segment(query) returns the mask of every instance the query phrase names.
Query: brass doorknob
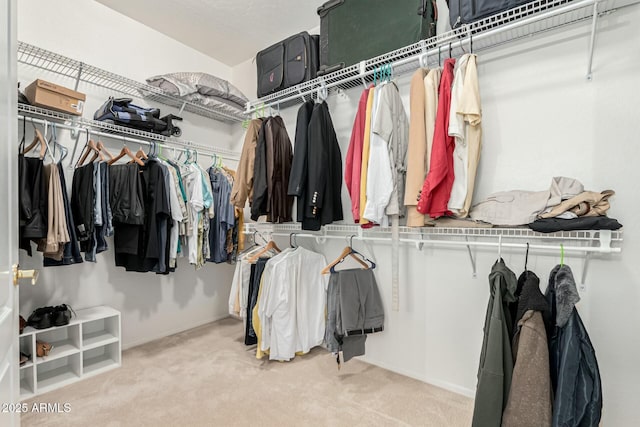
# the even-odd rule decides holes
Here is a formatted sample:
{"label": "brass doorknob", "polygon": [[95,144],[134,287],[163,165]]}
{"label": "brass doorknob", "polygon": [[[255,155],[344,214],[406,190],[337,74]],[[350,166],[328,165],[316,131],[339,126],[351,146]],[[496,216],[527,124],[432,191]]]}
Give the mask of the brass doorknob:
{"label": "brass doorknob", "polygon": [[35,285],[39,276],[39,270],[32,269],[30,270],[20,270],[18,265],[14,263],[13,268],[13,281],[14,285],[18,285],[20,279],[31,279],[31,285]]}

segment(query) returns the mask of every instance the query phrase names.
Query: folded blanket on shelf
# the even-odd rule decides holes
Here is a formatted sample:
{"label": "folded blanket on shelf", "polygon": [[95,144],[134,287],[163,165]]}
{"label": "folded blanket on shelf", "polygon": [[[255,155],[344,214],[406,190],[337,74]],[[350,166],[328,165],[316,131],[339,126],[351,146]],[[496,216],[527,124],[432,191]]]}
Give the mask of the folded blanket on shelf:
{"label": "folded blanket on shelf", "polygon": [[179,72],[162,75],[154,76],[147,79],[148,84],[159,88],[171,95],[179,97],[185,97],[190,95],[197,94],[209,98],[211,97],[217,100],[222,99],[230,101],[238,108],[243,109],[248,99],[242,92],[233,85],[227,81],[218,77],[209,74],[198,72]]}
{"label": "folded blanket on shelf", "polygon": [[585,216],[572,219],[549,218],[539,219],[533,222],[528,225],[531,229],[537,232],[548,233],[560,231],[594,230],[618,230],[623,226],[615,219],[604,216],[590,217]]}

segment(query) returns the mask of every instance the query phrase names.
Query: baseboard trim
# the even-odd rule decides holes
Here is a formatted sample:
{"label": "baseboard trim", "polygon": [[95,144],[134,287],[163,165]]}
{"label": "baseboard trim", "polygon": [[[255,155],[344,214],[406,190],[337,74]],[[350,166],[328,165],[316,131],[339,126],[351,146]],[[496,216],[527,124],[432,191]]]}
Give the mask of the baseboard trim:
{"label": "baseboard trim", "polygon": [[126,350],[132,348],[154,341],[160,339],[192,329],[200,326],[230,317],[227,313],[222,315],[213,317],[194,322],[190,324],[182,325],[173,329],[164,331],[155,335],[149,336],[142,339],[131,342],[122,342],[122,350]]}
{"label": "baseboard trim", "polygon": [[475,398],[475,390],[470,389],[456,384],[432,378],[426,377],[414,371],[400,368],[393,366],[381,361],[365,357],[360,360],[362,361],[388,370],[435,386],[457,394],[472,398]]}

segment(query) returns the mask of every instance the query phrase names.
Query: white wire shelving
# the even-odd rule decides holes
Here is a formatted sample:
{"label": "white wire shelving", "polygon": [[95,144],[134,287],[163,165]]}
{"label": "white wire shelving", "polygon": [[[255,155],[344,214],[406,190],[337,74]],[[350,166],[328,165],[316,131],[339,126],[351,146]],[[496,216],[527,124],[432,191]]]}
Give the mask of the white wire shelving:
{"label": "white wire shelving", "polygon": [[[471,264],[474,278],[476,274],[476,258],[471,247],[497,248],[500,253],[502,249],[527,249],[543,253],[559,254],[561,249],[568,253],[572,253],[584,258],[582,277],[582,283],[585,282],[588,263],[594,254],[610,254],[621,253],[622,249],[623,234],[622,230],[613,231],[605,230],[563,231],[551,233],[539,233],[527,228],[507,228],[495,227],[481,228],[437,227],[399,227],[399,243],[415,246],[420,251],[426,245],[445,247],[466,247]],[[301,230],[300,224],[292,223],[283,224],[261,223],[246,223],[244,231],[246,235],[260,235],[266,240],[279,236],[288,236],[291,242],[306,238],[314,239],[319,245],[329,240],[342,240],[350,244],[353,240],[365,243],[380,242],[392,242],[392,227],[376,227],[364,229],[358,225],[328,225],[316,232]]]}
{"label": "white wire shelving", "polygon": [[591,80],[591,68],[598,17],[629,5],[638,3],[638,0],[537,0],[532,2],[461,27],[456,29],[359,63],[258,99],[249,101],[246,106],[247,115],[266,107],[284,108],[305,102],[305,98],[314,97],[326,89],[328,93],[360,87],[372,81],[375,70],[383,65],[391,64],[394,76],[406,74],[419,68],[437,66],[444,58],[457,56],[470,51],[476,53],[591,19],[589,51],[587,61],[587,78]]}
{"label": "white wire shelving", "polygon": [[111,90],[126,95],[138,98],[142,98],[179,109],[179,114],[186,111],[218,121],[229,123],[241,122],[247,118],[241,111],[235,114],[229,112],[187,101],[168,94],[159,88],[139,82],[85,63],[24,42],[19,42],[17,55],[19,63],[35,67],[74,79],[76,80],[76,89],[79,81]]}
{"label": "white wire shelving", "polygon": [[[118,140],[127,143],[150,145],[150,143],[155,143],[168,148],[178,147],[182,150],[188,149],[206,153],[213,153],[229,160],[239,161],[239,154],[232,150],[208,145],[200,144],[190,141],[174,138],[170,138],[157,134],[121,126],[106,122],[87,119],[51,110],[19,103],[18,107],[19,119],[32,123],[46,125],[54,123],[59,127],[76,132],[88,132],[88,136],[93,135]],[[75,147],[71,160],[75,156]]]}

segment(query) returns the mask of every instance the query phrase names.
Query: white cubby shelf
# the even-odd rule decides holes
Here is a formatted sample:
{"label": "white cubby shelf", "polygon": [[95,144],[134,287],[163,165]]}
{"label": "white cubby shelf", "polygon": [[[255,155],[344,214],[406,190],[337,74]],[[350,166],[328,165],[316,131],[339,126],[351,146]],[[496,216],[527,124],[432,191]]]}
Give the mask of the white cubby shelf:
{"label": "white cubby shelf", "polygon": [[[27,327],[20,336],[20,351],[31,356],[27,362],[20,366],[20,398],[24,400],[64,386],[85,378],[117,368],[121,366],[121,316],[119,311],[106,306],[96,307],[78,310],[67,325],[42,329]],[[48,356],[38,357],[35,350],[37,341],[43,341],[54,345]]]}

